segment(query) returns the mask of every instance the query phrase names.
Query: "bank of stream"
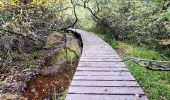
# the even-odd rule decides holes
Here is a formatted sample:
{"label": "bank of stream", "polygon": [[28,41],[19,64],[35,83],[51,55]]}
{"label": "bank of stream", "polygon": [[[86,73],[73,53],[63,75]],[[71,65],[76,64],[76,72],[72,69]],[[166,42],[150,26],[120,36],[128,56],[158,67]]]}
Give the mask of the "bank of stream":
{"label": "bank of stream", "polygon": [[[35,62],[39,64],[37,65],[31,65],[36,67],[23,68],[23,69],[17,67],[17,69],[21,69],[19,71],[17,70],[12,73],[8,72],[9,76],[6,74],[7,75],[0,79],[0,100],[64,100],[66,93],[67,90],[73,77],[75,70],[78,64],[80,55],[81,55],[81,51],[82,45],[80,37],[74,34],[67,33],[67,41],[66,41],[62,38],[61,40],[61,36],[56,36],[56,34],[50,38],[48,39],[49,43],[45,49],[41,51],[41,55],[40,57],[36,57]],[[15,82],[15,84],[12,88],[10,87],[13,82]],[[55,42],[59,40],[60,38],[60,42]],[[9,77],[13,76],[11,77],[9,82]],[[17,75],[17,80],[16,78]],[[15,89],[18,88],[17,90]]]}
{"label": "bank of stream", "polygon": [[26,93],[23,95],[25,96],[29,99],[27,100],[64,100],[65,94],[68,87],[70,83],[74,73],[77,65],[78,63],[77,59],[73,59],[75,60],[72,62],[65,62],[59,66],[61,67],[56,72],[44,75],[43,74],[39,74],[33,77],[32,78],[27,84]]}

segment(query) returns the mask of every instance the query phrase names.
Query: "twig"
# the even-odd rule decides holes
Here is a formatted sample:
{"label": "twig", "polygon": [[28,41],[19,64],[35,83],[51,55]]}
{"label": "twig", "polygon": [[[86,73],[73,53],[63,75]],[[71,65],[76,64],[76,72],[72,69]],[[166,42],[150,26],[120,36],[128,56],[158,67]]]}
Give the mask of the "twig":
{"label": "twig", "polygon": [[[170,61],[162,61],[154,60],[146,59],[142,59],[131,57],[122,61],[125,61],[132,60],[132,61],[141,66],[149,70],[156,71],[170,71],[170,68],[168,68],[162,65],[158,64],[153,64],[156,63],[170,63]],[[143,62],[146,64],[141,63],[139,62]]]}
{"label": "twig", "polygon": [[133,57],[128,58],[131,59],[139,61],[147,61],[152,62],[165,63],[170,63],[170,61],[163,61],[155,60],[145,59],[141,59]]}

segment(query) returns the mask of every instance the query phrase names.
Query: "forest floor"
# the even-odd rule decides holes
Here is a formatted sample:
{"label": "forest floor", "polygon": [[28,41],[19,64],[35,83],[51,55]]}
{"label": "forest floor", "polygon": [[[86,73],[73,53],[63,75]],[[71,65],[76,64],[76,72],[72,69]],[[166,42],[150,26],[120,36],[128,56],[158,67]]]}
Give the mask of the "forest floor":
{"label": "forest floor", "polygon": [[[144,90],[149,99],[150,100],[170,100],[170,72],[162,71],[155,71],[147,70],[146,68],[142,67],[134,62],[130,60],[128,61],[125,62],[125,63],[133,75],[140,85]],[[148,49],[145,47],[138,46],[131,44],[126,43],[119,41],[113,40],[110,45],[113,47],[122,58],[122,59],[126,59],[130,57],[134,57],[142,59],[153,59],[163,61],[166,59],[170,60],[170,58],[165,57],[163,56],[158,52],[154,50]],[[104,35],[100,34],[96,34],[100,37],[105,40],[106,40]]]}
{"label": "forest floor", "polygon": [[48,42],[46,46],[45,46],[43,50],[31,52],[29,53],[17,53],[19,52],[12,54],[14,55],[12,59],[14,59],[13,64],[9,65],[11,67],[4,69],[8,71],[1,71],[0,84],[0,100],[10,100],[19,99],[23,100],[46,99],[55,99],[60,98],[60,99],[64,98],[66,92],[65,92],[69,85],[76,67],[77,67],[79,57],[81,53],[81,49],[80,45],[81,41],[78,39],[72,34],[66,33],[67,35],[67,42],[65,45],[65,37],[63,34],[59,33],[55,33],[48,37]]}

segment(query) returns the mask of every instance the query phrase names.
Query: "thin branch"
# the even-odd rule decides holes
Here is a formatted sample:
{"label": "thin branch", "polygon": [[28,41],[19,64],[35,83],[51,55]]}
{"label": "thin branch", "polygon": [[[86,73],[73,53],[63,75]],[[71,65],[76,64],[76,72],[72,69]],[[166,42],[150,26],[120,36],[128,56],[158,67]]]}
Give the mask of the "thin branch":
{"label": "thin branch", "polygon": [[77,24],[78,18],[76,11],[76,7],[73,3],[73,0],[71,0],[71,2],[73,6],[73,12],[76,19],[75,20],[72,24],[64,28],[59,29],[58,31],[66,30],[71,27],[75,26],[76,22]]}
{"label": "thin branch", "polygon": [[155,60],[145,59],[141,59],[133,57],[130,57],[130,59],[132,59],[140,61],[147,61],[152,62],[165,63],[170,63],[170,61],[163,61]]}
{"label": "thin branch", "polygon": [[29,37],[24,35],[21,33],[15,32],[13,31],[0,28],[0,31],[4,31],[9,33],[17,35],[17,36],[26,37],[31,40],[35,41],[35,39]]}
{"label": "thin branch", "polygon": [[[97,14],[93,12],[91,8],[86,6],[85,9],[86,9],[91,13],[93,18],[98,19],[95,21],[99,21],[101,19],[96,15]],[[78,6],[84,7],[85,6],[77,3],[75,4]]]}
{"label": "thin branch", "polygon": [[[132,61],[141,66],[149,70],[158,71],[170,71],[170,68],[168,67],[162,66],[164,65],[154,64],[155,63],[170,63],[170,61],[160,61],[156,60],[142,59],[132,57],[130,58],[129,58],[123,61],[133,60]],[[141,63],[139,62],[143,62],[146,64]]]}
{"label": "thin branch", "polygon": [[21,34],[23,33],[15,32],[13,31],[0,28],[0,31],[2,31],[10,33],[12,36],[14,34],[18,36],[25,37],[33,41],[37,41],[35,40],[37,39],[41,41],[44,41],[38,38],[34,39],[26,35]]}

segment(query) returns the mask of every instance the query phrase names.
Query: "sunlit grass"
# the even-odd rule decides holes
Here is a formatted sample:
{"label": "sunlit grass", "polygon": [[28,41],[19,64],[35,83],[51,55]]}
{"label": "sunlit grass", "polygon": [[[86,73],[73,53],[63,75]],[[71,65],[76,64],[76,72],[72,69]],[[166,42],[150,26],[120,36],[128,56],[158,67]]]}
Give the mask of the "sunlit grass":
{"label": "sunlit grass", "polygon": [[[146,69],[138,65],[131,61],[127,61],[126,64],[131,72],[139,83],[144,90],[146,94],[150,100],[168,100],[170,97],[170,72],[166,72],[152,71]],[[118,43],[117,47],[119,51],[120,51],[123,56],[123,58],[131,57],[135,57],[149,59],[163,60],[159,53],[153,50],[149,50],[143,47],[136,46],[127,44],[128,43],[119,42]]]}
{"label": "sunlit grass", "polygon": [[116,48],[119,48],[122,52],[124,56],[130,56],[142,58],[147,59],[162,60],[164,59],[159,55],[161,54],[153,50],[151,50],[146,48],[133,45],[130,45],[126,43],[122,42],[119,41],[117,46],[119,46]]}

